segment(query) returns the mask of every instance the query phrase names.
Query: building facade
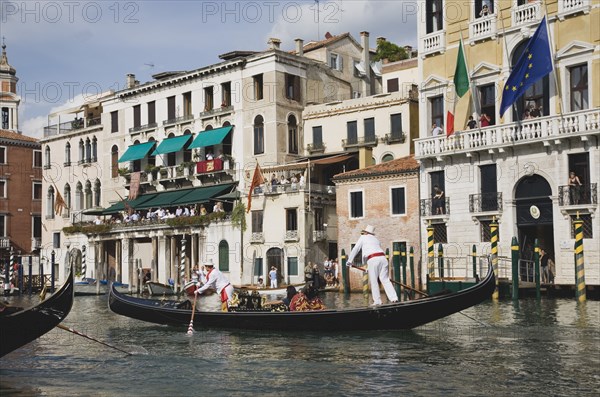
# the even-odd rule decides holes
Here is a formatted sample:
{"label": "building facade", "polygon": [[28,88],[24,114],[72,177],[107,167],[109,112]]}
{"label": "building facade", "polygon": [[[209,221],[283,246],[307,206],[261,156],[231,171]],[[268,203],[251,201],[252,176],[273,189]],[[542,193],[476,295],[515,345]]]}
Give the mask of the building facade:
{"label": "building facade", "polygon": [[[600,226],[597,197],[600,125],[600,29],[600,4],[590,1],[503,1],[481,0],[465,3],[454,1],[434,0],[423,6],[419,27],[420,71],[422,82],[420,88],[420,137],[415,142],[415,156],[421,164],[421,212],[423,224],[432,227],[435,244],[443,243],[445,257],[453,257],[459,264],[470,255],[472,246],[483,256],[490,254],[490,223],[498,221],[499,251],[502,277],[510,277],[511,239],[518,237],[522,280],[533,281],[532,266],[534,240],[556,261],[555,283],[572,285],[575,279],[573,262],[574,242],[573,222],[579,217],[583,221],[587,284],[600,284],[598,235]],[[526,49],[528,40],[543,20],[544,15],[547,19],[554,70],[531,87],[502,115],[499,110],[505,83],[514,65]],[[463,43],[471,89],[460,99],[455,97],[454,76],[460,39]],[[455,110],[455,134],[432,136],[432,124],[445,125],[447,112]],[[434,197],[436,185],[444,194],[442,206],[436,207]],[[570,170],[578,176],[581,186],[568,183]],[[471,129],[466,126],[470,115],[478,123]],[[427,242],[427,230],[422,228],[421,241]]]}

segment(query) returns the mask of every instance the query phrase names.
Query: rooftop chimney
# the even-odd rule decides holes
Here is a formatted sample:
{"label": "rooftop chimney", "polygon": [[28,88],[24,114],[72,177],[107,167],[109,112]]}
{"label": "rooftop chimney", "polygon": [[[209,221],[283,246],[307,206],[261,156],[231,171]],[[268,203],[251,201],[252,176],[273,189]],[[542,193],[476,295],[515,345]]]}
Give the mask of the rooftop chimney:
{"label": "rooftop chimney", "polygon": [[360,33],[362,42],[361,44],[363,48],[362,51],[362,62],[366,71],[366,75],[362,79],[361,85],[363,97],[371,96],[371,88],[370,84],[371,80],[370,78],[371,74],[370,55],[369,42],[369,32],[364,31]]}
{"label": "rooftop chimney", "polygon": [[279,50],[280,48],[281,40],[277,38],[270,38],[268,42],[270,49],[275,49]]}
{"label": "rooftop chimney", "polygon": [[296,40],[295,38],[296,48],[296,55],[301,56],[305,55],[304,54],[303,47],[303,40],[299,38],[297,38]]}
{"label": "rooftop chimney", "polygon": [[134,74],[127,74],[126,77],[126,88],[131,88],[135,87],[136,83],[135,76]]}

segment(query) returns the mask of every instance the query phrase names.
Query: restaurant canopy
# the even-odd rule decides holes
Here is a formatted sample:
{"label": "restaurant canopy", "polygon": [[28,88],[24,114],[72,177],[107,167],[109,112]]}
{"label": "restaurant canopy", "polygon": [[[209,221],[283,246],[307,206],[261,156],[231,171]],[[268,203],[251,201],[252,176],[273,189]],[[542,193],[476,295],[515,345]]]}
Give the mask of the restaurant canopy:
{"label": "restaurant canopy", "polygon": [[185,145],[189,142],[193,135],[184,135],[168,138],[162,141],[158,146],[152,153],[153,156],[162,154],[166,154],[180,151],[180,150],[184,149]]}
{"label": "restaurant canopy", "polygon": [[215,145],[220,144],[231,130],[232,130],[233,126],[228,126],[210,130],[206,130],[198,134],[198,135],[189,147],[189,149],[212,146]]}
{"label": "restaurant canopy", "polygon": [[135,144],[128,147],[128,148],[118,161],[119,162],[126,162],[131,161],[140,160],[146,157],[150,151],[154,146],[156,142],[150,141],[152,142],[147,142],[139,144]]}

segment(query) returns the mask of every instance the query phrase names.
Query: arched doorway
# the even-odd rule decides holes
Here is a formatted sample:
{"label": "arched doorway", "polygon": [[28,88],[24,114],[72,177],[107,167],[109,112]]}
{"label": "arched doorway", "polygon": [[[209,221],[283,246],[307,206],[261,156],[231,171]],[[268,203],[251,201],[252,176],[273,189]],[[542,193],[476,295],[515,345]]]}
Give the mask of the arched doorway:
{"label": "arched doorway", "polygon": [[[278,277],[277,276],[278,285],[280,285],[281,281],[284,277],[282,265],[283,261],[283,252],[281,248],[270,248],[267,252],[266,256],[267,258],[267,268],[266,272],[267,276],[272,267],[275,267],[277,271]],[[269,286],[269,280],[265,280],[265,284]]]}
{"label": "arched doorway", "polygon": [[552,191],[550,185],[542,176],[535,174],[522,178],[517,184],[515,194],[518,234],[520,249],[520,257],[525,260],[533,260],[534,239],[538,239],[539,247],[543,247],[548,253],[550,257],[554,257],[553,215],[553,209],[551,197]]}

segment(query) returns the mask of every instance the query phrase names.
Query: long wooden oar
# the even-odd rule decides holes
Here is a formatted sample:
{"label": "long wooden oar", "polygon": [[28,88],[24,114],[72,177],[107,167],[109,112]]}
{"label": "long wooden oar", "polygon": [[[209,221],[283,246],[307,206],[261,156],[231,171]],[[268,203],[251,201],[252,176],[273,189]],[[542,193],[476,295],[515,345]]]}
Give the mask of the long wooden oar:
{"label": "long wooden oar", "polygon": [[[428,298],[429,294],[413,288],[397,281],[390,279],[392,282],[419,293]],[[458,313],[478,323],[487,327],[490,327],[490,325],[485,323],[470,316],[460,311]],[[353,265],[349,266],[360,270],[364,272],[368,271],[367,270],[361,267]]]}
{"label": "long wooden oar", "polygon": [[193,323],[195,311],[196,302],[198,294],[194,294],[194,299],[192,307],[192,311],[191,318],[188,328],[187,335],[193,335],[194,331],[193,327]]}
{"label": "long wooden oar", "polygon": [[64,330],[93,341],[101,344],[106,346],[124,353],[128,355],[132,355],[132,353],[119,348],[115,346],[99,340],[82,333],[71,328],[58,323],[57,327]]}

